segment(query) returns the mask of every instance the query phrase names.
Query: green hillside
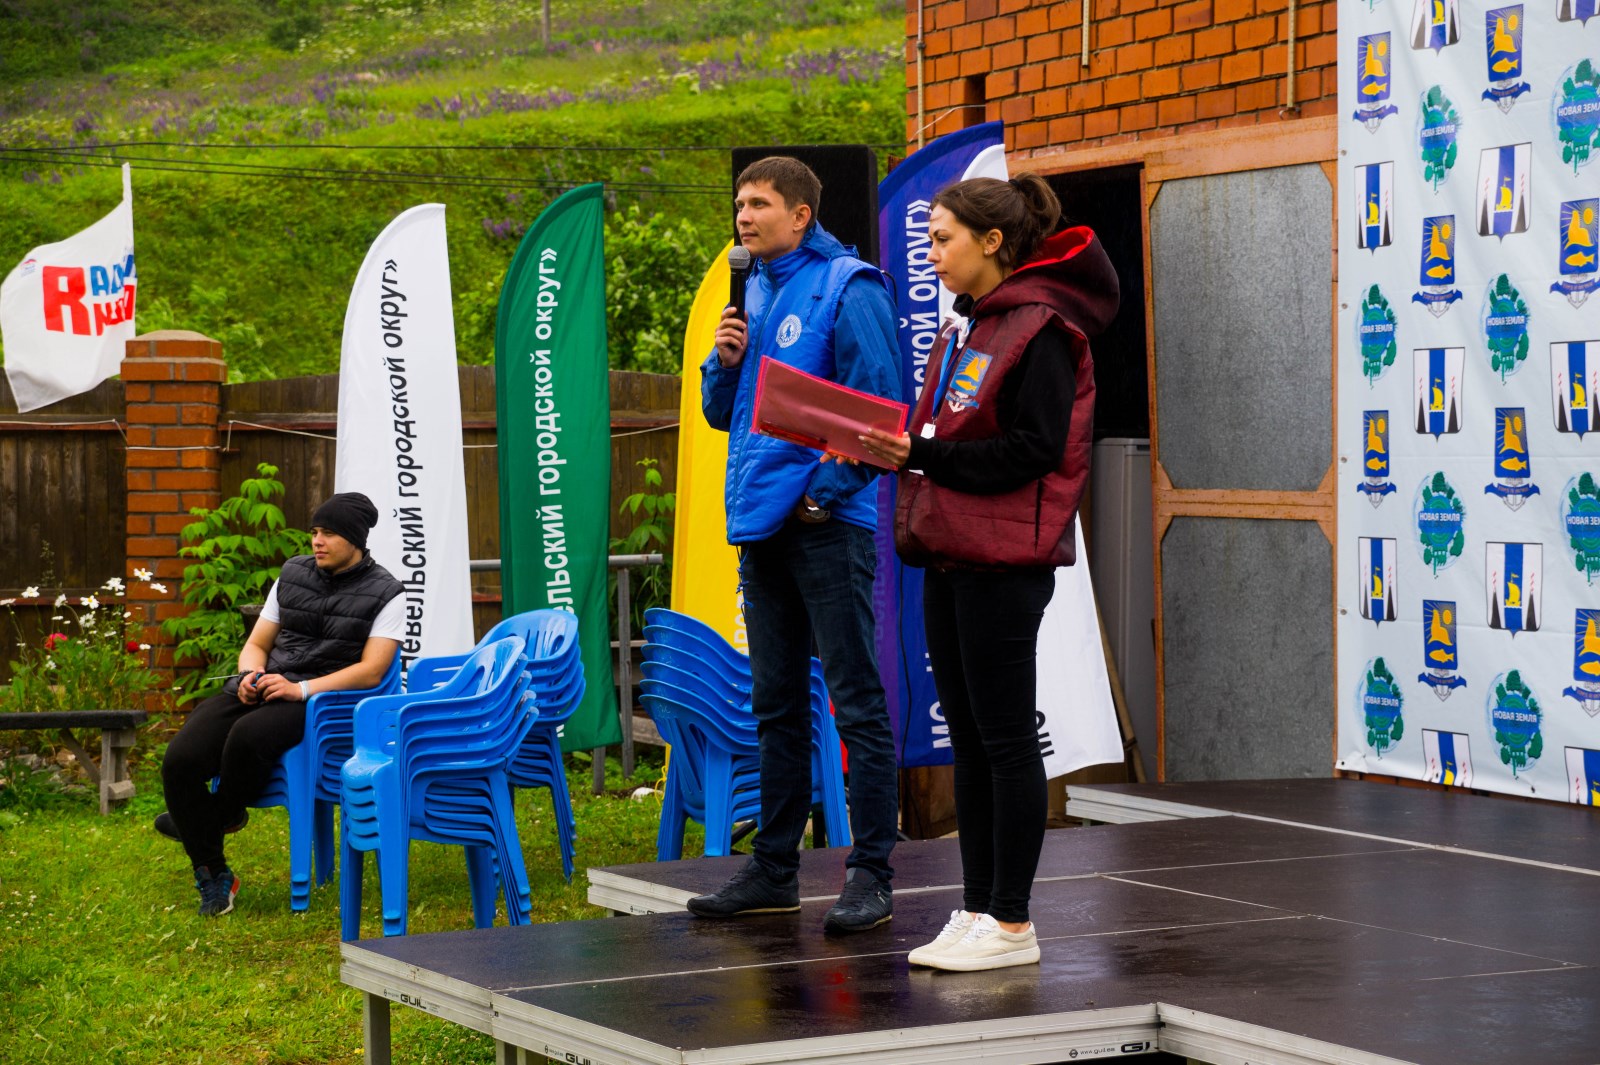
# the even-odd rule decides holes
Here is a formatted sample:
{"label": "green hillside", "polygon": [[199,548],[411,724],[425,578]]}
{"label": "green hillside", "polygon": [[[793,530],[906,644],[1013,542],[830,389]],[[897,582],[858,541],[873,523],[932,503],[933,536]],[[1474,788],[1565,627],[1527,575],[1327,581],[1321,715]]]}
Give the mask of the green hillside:
{"label": "green hillside", "polygon": [[224,340],[235,378],[275,377],[335,370],[346,298],[366,247],[391,218],[418,202],[446,203],[458,347],[463,362],[490,360],[498,288],[521,233],[555,195],[586,180],[607,182],[612,363],[623,368],[676,370],[684,312],[708,260],[727,238],[729,145],[771,143],[871,143],[884,159],[904,141],[903,11],[886,0],[751,3],[729,0],[551,1],[551,44],[544,45],[538,4],[482,0],[190,0],[0,0],[0,270],[8,270],[33,246],[63,238],[108,211],[120,195],[117,162],[133,163],[140,328],[194,327]]}

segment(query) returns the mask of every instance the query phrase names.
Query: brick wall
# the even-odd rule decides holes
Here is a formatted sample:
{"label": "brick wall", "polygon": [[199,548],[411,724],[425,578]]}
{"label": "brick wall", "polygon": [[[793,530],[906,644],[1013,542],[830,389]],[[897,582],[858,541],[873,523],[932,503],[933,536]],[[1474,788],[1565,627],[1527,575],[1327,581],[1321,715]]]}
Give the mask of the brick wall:
{"label": "brick wall", "polygon": [[[1073,0],[928,0],[923,6],[926,138],[987,120],[1004,120],[1007,152],[1026,155],[1036,151],[1105,145],[1185,132],[1261,124],[1334,113],[1337,106],[1335,4],[1330,1],[1297,4],[1295,58],[1296,113],[1282,114],[1287,101],[1288,0],[1091,0],[1089,64],[1081,64],[1082,3]],[[908,142],[917,143],[916,0],[907,0]]]}
{"label": "brick wall", "polygon": [[[164,671],[173,667],[173,639],[161,631],[160,622],[185,611],[179,594],[185,562],[179,555],[182,528],[193,520],[190,507],[216,507],[221,501],[219,434],[221,387],[226,377],[221,343],[186,330],[148,333],[128,342],[120,372],[126,397],[127,451],[125,467],[127,502],[126,548],[129,609],[140,639],[152,645],[151,664]],[[147,571],[166,592],[134,579],[136,571]],[[166,692],[153,694],[150,709],[165,706]]]}

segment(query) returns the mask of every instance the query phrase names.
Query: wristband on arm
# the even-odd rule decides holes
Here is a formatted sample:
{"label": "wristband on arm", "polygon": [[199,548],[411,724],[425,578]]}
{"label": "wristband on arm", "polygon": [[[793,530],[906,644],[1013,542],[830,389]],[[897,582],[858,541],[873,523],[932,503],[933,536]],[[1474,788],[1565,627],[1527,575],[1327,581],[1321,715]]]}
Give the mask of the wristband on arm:
{"label": "wristband on arm", "polygon": [[299,682],[299,689],[302,701],[304,702],[309,701],[310,694],[307,681],[303,680]]}

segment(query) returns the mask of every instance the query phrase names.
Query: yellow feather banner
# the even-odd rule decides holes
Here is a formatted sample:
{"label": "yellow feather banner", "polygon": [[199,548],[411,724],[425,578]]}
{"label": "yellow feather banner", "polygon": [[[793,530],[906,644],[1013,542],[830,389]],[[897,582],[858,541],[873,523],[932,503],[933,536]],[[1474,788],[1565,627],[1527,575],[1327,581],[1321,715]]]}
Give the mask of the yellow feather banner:
{"label": "yellow feather banner", "polygon": [[671,601],[673,609],[706,622],[743,651],[748,651],[738,587],[737,552],[726,540],[724,489],[729,435],[709,427],[701,412],[701,364],[713,347],[715,330],[728,301],[730,274],[726,253],[732,247],[731,240],[707,271],[692,306],[685,336],[680,415]]}

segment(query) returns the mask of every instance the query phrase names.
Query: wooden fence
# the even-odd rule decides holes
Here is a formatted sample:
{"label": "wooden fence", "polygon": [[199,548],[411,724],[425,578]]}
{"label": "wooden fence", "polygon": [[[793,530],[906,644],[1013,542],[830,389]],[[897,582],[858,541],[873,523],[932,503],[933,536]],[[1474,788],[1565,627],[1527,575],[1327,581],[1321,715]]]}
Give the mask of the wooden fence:
{"label": "wooden fence", "polygon": [[[113,576],[126,576],[127,505],[125,411],[122,382],[112,379],[89,392],[36,412],[20,415],[0,374],[0,598],[17,598],[26,586],[50,584],[74,595],[88,594]],[[327,375],[231,385],[221,389],[222,491],[226,497],[263,461],[276,466],[288,492],[283,508],[290,523],[305,526],[315,505],[334,490],[338,376]],[[613,371],[610,382],[612,414],[612,537],[630,533],[635,520],[617,513],[623,499],[645,486],[638,459],[655,458],[670,492],[675,486],[680,379],[668,376]],[[499,558],[498,469],[495,442],[495,386],[493,367],[461,367],[459,373],[463,420],[470,557]],[[475,622],[480,633],[500,618],[498,573],[474,573]],[[33,637],[49,619],[48,604],[18,604],[14,609],[21,636]],[[0,679],[10,656],[0,650]],[[7,649],[16,637],[0,632]]]}
{"label": "wooden fence", "polygon": [[50,583],[76,593],[87,593],[113,576],[124,577],[126,510],[124,457],[127,449],[120,428],[125,421],[122,382],[110,379],[88,392],[34,413],[19,416],[8,384],[0,375],[0,597],[15,597],[24,586]]}

